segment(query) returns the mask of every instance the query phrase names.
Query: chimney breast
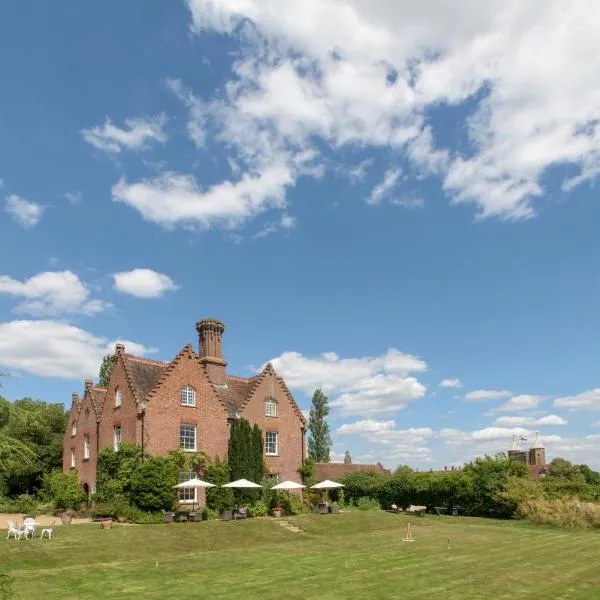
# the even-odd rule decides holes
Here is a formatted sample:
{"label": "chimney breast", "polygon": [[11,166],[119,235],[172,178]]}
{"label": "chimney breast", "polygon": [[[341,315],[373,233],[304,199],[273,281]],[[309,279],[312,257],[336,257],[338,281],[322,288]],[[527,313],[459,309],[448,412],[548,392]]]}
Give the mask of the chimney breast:
{"label": "chimney breast", "polygon": [[200,362],[205,368],[212,383],[219,385],[225,384],[225,368],[227,364],[222,355],[222,337],[225,327],[223,322],[217,319],[207,318],[197,322],[196,327],[199,337],[199,350]]}

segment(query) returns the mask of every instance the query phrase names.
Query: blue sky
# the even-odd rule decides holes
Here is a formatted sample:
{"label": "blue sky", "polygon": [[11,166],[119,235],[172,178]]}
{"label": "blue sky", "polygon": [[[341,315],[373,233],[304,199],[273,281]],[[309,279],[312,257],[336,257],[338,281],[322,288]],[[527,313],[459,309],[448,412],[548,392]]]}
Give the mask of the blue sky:
{"label": "blue sky", "polygon": [[600,332],[597,310],[600,293],[597,176],[600,171],[600,70],[595,62],[600,46],[590,13],[597,5],[576,1],[561,13],[560,2],[545,2],[543,13],[519,2],[494,2],[474,12],[470,0],[459,1],[451,12],[436,0],[419,3],[352,0],[289,1],[284,12],[274,0],[195,0],[168,3],[142,0],[56,9],[37,5],[35,20],[24,3],[5,3],[0,10],[0,72],[4,83],[0,103],[0,194],[4,205],[0,222],[0,368],[13,375],[3,381],[3,392],[10,400],[27,395],[67,404],[86,376],[96,376],[99,359],[119,339],[131,350],[167,361],[188,341],[197,345],[194,321],[210,315],[226,322],[224,349],[232,374],[251,375],[270,359],[286,378],[303,409],[317,384],[329,392],[335,459],[348,447],[355,459],[434,469],[507,448],[515,430],[541,431],[550,457],[559,455],[600,467],[600,390],[596,362]]}

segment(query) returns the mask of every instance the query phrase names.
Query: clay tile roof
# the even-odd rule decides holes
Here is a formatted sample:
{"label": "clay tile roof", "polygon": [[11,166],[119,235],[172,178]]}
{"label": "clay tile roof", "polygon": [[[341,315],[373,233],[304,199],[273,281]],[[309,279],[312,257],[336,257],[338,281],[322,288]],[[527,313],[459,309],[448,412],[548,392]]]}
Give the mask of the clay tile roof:
{"label": "clay tile roof", "polygon": [[229,416],[233,418],[242,406],[253,388],[253,384],[256,378],[245,378],[226,375],[226,386],[213,386],[217,394],[228,410]]}
{"label": "clay tile roof", "polygon": [[107,389],[99,386],[94,386],[91,390],[91,399],[93,407],[97,417],[101,415],[106,397]]}
{"label": "clay tile roof", "polygon": [[380,463],[374,464],[356,464],[334,463],[314,463],[314,474],[317,480],[320,481],[327,479],[336,480],[336,481],[350,473],[357,472],[370,472],[385,473],[387,472]]}
{"label": "clay tile roof", "polygon": [[145,398],[155,385],[169,364],[165,362],[136,357],[132,355],[126,355],[125,358],[128,370],[131,375],[133,385],[141,398]]}

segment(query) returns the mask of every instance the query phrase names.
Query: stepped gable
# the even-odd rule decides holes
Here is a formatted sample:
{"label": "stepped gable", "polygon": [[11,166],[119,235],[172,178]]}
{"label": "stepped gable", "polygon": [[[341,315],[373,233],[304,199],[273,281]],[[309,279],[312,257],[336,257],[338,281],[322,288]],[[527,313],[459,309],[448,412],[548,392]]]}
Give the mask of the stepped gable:
{"label": "stepped gable", "polygon": [[97,385],[90,387],[89,391],[90,399],[95,415],[97,421],[99,420],[102,413],[103,408],[107,393],[107,389]]}
{"label": "stepped gable", "polygon": [[126,375],[135,399],[138,402],[146,398],[150,393],[164,374],[170,363],[135,356],[130,354],[125,354],[123,357]]}

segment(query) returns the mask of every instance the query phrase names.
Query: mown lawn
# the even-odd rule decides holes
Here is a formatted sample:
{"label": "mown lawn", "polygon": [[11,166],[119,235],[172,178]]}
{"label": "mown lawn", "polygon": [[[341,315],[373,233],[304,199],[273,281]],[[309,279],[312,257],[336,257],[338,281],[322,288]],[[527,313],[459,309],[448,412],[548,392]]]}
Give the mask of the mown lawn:
{"label": "mown lawn", "polygon": [[[280,600],[285,599],[319,600],[332,599],[497,599],[598,599],[600,595],[600,531],[570,531],[516,522],[446,517],[413,518],[380,512],[334,515],[308,515],[286,519],[303,530],[300,534],[287,530],[274,519],[250,519],[243,521],[138,526],[116,525],[112,530],[102,531],[99,525],[75,525],[57,528],[55,540],[0,540],[0,571],[15,577],[16,598],[31,600],[139,599],[182,600],[195,598]],[[413,524],[414,544],[402,543],[408,521]]]}

